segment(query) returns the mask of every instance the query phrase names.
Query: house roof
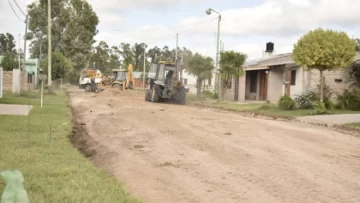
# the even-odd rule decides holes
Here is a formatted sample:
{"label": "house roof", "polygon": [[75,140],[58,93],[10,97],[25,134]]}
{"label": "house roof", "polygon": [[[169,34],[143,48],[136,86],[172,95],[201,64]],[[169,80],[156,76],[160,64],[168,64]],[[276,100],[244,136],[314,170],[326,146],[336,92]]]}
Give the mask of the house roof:
{"label": "house roof", "polygon": [[294,63],[291,57],[291,53],[284,53],[286,54],[281,54],[269,56],[270,57],[256,59],[248,61],[245,64],[245,66],[269,66],[287,64],[292,64]]}
{"label": "house roof", "polygon": [[[281,54],[270,56],[265,58],[261,58],[247,61],[245,64],[245,67],[251,67],[255,66],[257,67],[272,66],[279,65],[294,64],[294,62],[291,56],[291,53],[283,53],[285,54]],[[355,60],[358,61],[360,61],[360,53],[358,52],[357,52]]]}

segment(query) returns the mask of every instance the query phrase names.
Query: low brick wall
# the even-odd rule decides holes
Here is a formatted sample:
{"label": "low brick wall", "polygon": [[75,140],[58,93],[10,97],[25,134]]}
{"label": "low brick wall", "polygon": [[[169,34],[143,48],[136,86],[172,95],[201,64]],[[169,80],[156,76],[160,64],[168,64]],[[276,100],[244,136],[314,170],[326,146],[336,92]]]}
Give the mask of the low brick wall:
{"label": "low brick wall", "polygon": [[[13,71],[3,71],[3,90],[6,91],[12,91],[13,73]],[[28,85],[30,85],[30,90],[33,90],[35,87],[35,78],[36,77],[32,76],[32,83],[28,84],[28,74],[25,72],[23,72],[23,80],[24,90],[28,90]]]}

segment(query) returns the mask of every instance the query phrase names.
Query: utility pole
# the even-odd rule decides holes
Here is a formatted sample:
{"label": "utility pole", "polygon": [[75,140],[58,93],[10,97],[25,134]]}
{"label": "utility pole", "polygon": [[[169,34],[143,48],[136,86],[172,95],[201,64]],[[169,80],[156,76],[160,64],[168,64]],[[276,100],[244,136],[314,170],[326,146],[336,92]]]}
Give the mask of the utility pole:
{"label": "utility pole", "polygon": [[146,62],[146,49],[144,46],[144,59],[143,74],[143,89],[145,89],[145,76]]}
{"label": "utility pole", "polygon": [[20,49],[21,45],[21,41],[20,43],[21,38],[21,34],[19,34],[19,42],[18,55],[19,59],[18,57],[19,66],[19,70],[21,70],[21,52],[20,54],[21,47]]}
{"label": "utility pole", "polygon": [[[217,89],[220,90],[221,90],[221,83],[219,71],[219,49],[220,33],[220,26],[221,20],[221,16],[219,13],[218,18],[218,23],[217,40],[216,57],[216,73],[215,80],[216,78],[215,86],[215,92],[220,93],[220,92],[221,91],[216,91]],[[220,94],[219,95],[221,99],[222,99]]]}
{"label": "utility pole", "polygon": [[176,47],[175,56],[176,70],[176,80],[179,80],[179,71],[178,67],[179,69],[178,58],[178,39],[179,35],[177,32],[176,37]]}
{"label": "utility pole", "polygon": [[49,89],[52,81],[51,74],[52,69],[51,68],[51,56],[52,52],[51,37],[51,0],[48,0],[48,85]]}
{"label": "utility pole", "polygon": [[25,31],[24,42],[24,46],[23,55],[24,53],[23,65],[21,69],[20,70],[20,93],[23,89],[23,85],[24,81],[23,75],[23,71],[25,71],[26,61],[26,51],[27,43],[26,45],[27,38],[28,22],[28,15],[26,15],[25,24]]}
{"label": "utility pole", "polygon": [[182,72],[184,65],[184,54],[185,50],[182,51],[181,64],[180,79],[181,82],[183,82],[183,70]]}

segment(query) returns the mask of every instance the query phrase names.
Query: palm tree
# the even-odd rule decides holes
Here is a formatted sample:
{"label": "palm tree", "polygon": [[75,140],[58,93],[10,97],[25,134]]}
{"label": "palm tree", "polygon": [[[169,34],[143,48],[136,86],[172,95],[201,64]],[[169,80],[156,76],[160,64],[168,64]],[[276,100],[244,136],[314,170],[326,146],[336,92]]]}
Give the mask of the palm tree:
{"label": "palm tree", "polygon": [[229,84],[233,78],[238,78],[244,74],[244,71],[243,66],[247,58],[247,55],[239,52],[231,51],[226,51],[221,53],[220,54],[220,59],[219,63],[220,67],[221,83],[221,90],[222,88],[221,95],[221,99],[224,99],[224,96],[226,88]]}
{"label": "palm tree", "polygon": [[201,96],[201,85],[203,80],[211,78],[214,67],[215,69],[213,59],[209,57],[205,57],[197,53],[191,57],[188,61],[186,65],[186,70],[188,73],[197,77],[197,96]]}
{"label": "palm tree", "polygon": [[348,83],[350,88],[360,88],[360,64],[359,64],[355,62],[347,68],[345,70],[345,82]]}

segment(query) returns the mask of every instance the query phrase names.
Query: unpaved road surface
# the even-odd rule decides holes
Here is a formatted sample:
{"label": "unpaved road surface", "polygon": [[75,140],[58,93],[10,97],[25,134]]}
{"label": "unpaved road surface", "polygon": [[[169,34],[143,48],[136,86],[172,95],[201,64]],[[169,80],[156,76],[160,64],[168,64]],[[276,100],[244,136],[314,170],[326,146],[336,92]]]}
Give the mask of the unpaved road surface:
{"label": "unpaved road surface", "polygon": [[88,154],[95,163],[120,180],[132,195],[151,203],[200,203],[283,202],[290,203],[339,202],[343,203],[360,202],[360,138],[305,124],[247,118],[233,113],[191,107],[166,104],[156,104],[145,102],[142,93],[137,91],[119,92],[108,90],[95,95],[78,90],[69,90],[77,123],[89,134],[82,132],[82,138],[77,138],[78,145],[83,148],[87,147]]}

